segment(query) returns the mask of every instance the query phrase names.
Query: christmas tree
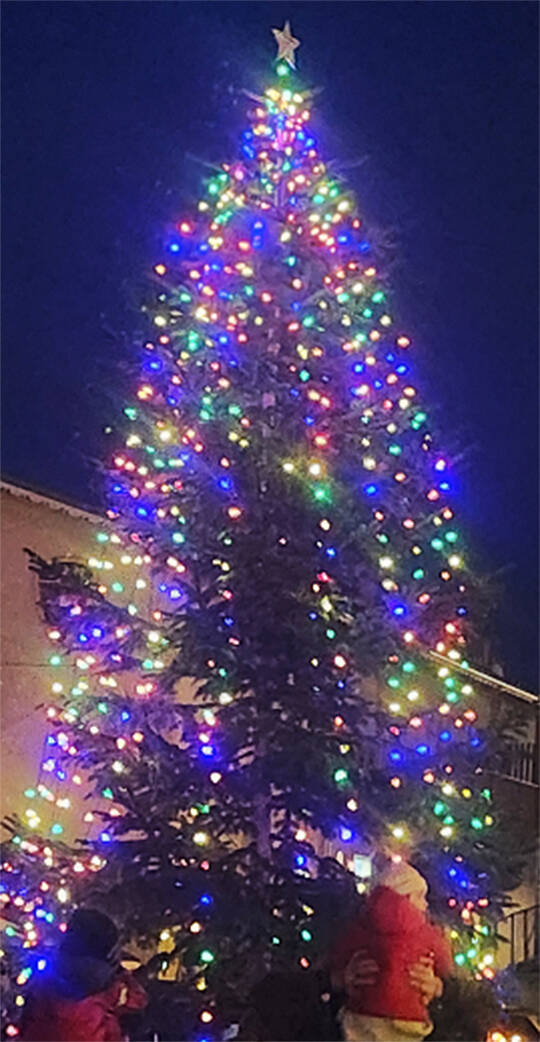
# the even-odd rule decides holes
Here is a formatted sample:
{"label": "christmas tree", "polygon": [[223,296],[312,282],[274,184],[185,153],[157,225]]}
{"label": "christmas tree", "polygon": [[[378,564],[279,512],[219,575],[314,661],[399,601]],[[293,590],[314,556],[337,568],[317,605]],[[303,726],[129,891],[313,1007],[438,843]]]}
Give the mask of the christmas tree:
{"label": "christmas tree", "polygon": [[[249,990],[271,968],[308,968],[324,953],[340,916],[346,917],[364,883],[354,875],[375,856],[411,857],[430,881],[432,910],[450,925],[457,966],[491,979],[496,925],[510,878],[484,768],[490,751],[467,675],[468,610],[476,595],[452,501],[452,461],[444,455],[411,372],[411,341],[393,320],[388,287],[351,191],[325,166],[310,128],[310,93],[297,80],[293,58],[298,43],[288,25],[275,32],[280,50],[271,84],[260,96],[248,95],[249,119],[236,160],[215,169],[197,206],[169,230],[143,311],[148,331],[137,347],[141,374],[114,440],[108,471],[106,517],[87,565],[31,557],[52,649],[51,724],[40,775],[23,822],[11,822],[12,837],[4,857],[5,952],[17,975],[16,1005],[24,1005],[24,986],[46,963],[43,944],[58,934],[74,901],[110,910],[131,942],[148,952],[152,971],[177,982],[178,1037],[213,1040],[242,1016]],[[69,832],[80,792],[87,797],[75,847]],[[6,1032],[12,1038],[19,1030],[11,1017]]]}

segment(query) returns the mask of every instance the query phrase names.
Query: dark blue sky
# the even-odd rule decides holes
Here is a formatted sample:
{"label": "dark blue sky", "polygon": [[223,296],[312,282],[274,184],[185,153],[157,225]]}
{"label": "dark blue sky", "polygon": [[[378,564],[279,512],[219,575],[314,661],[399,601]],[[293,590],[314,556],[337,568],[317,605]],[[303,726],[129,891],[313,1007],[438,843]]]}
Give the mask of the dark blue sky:
{"label": "dark blue sky", "polygon": [[298,60],[303,81],[325,88],[317,99],[315,123],[325,157],[362,161],[348,172],[368,222],[393,235],[399,255],[393,275],[399,319],[416,343],[417,372],[437,406],[439,425],[468,450],[460,476],[459,505],[472,547],[488,572],[505,569],[506,595],[499,628],[509,678],[532,687],[536,682],[537,408],[537,4],[520,2],[184,3],[152,2],[3,3],[4,311],[3,321],[4,473],[13,479],[91,505],[99,486],[90,462],[102,453],[101,428],[118,414],[113,389],[127,346],[112,334],[136,328],[141,276],[158,256],[161,227],[182,213],[182,200],[194,196],[205,168],[197,161],[230,158],[243,116],[242,87],[257,89],[265,80],[274,51],[270,28],[288,17],[302,42]]}

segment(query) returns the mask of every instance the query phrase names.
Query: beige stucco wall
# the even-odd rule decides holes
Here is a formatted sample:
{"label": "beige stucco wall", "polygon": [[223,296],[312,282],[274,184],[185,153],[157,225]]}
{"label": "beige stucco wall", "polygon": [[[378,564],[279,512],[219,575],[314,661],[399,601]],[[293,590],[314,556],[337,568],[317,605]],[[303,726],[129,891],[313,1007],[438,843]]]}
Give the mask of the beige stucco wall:
{"label": "beige stucco wall", "polygon": [[1,708],[2,752],[0,770],[0,811],[2,816],[15,810],[21,815],[28,801],[23,796],[24,789],[36,783],[45,728],[43,712],[37,708],[39,704],[50,699],[51,670],[47,663],[50,649],[37,606],[37,580],[28,568],[28,559],[23,547],[31,548],[44,557],[60,556],[83,560],[87,558],[94,542],[98,518],[44,497],[28,494],[11,486],[2,485],[0,489],[1,563],[1,635],[0,656],[2,680]]}

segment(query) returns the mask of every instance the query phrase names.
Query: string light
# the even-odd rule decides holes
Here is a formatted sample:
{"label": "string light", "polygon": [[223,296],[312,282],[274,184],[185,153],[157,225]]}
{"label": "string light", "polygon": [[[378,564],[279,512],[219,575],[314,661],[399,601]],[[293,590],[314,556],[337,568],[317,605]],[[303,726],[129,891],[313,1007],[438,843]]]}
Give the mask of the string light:
{"label": "string light", "polygon": [[[82,821],[100,851],[113,847],[122,809],[120,784],[154,747],[145,711],[163,695],[175,658],[174,618],[190,611],[195,579],[202,567],[215,623],[199,677],[214,708],[200,711],[193,741],[202,794],[182,823],[194,863],[212,880],[213,812],[226,800],[234,755],[227,761],[227,719],[247,695],[236,668],[252,637],[237,576],[260,506],[274,497],[283,507],[272,553],[280,554],[283,589],[298,567],[297,601],[313,635],[300,641],[306,661],[291,681],[279,711],[295,713],[296,688],[307,682],[322,718],[320,736],[331,736],[322,785],[335,812],[334,836],[354,850],[363,817],[369,818],[348,710],[348,685],[365,676],[365,666],[351,638],[351,612],[358,590],[350,555],[361,530],[366,564],[377,581],[376,606],[393,651],[380,670],[381,710],[388,720],[382,743],[387,804],[384,843],[397,861],[421,828],[440,853],[439,889],[444,892],[455,933],[456,962],[488,976],[493,973],[482,931],[493,919],[480,899],[473,916],[462,898],[478,886],[478,870],[460,854],[497,823],[482,794],[482,780],[448,783],[454,764],[477,743],[474,689],[455,675],[464,668],[462,641],[466,638],[463,540],[449,504],[453,467],[435,445],[427,414],[409,370],[410,337],[395,331],[388,291],[370,258],[371,246],[352,196],[322,162],[309,123],[309,92],[296,87],[292,71],[281,61],[241,140],[239,158],[211,177],[194,216],[180,218],[151,274],[157,296],[146,311],[150,333],[141,350],[141,376],[132,404],[124,408],[125,438],[110,455],[109,506],[88,561],[99,593],[66,596],[49,621],[50,665],[60,678],[52,681],[51,734],[46,741],[38,785],[28,792],[27,825],[35,832],[47,821],[49,837],[61,837],[73,811],[64,791],[87,785],[82,763],[86,743],[111,742],[110,773],[98,791],[110,820],[98,831],[99,813],[87,811]],[[49,902],[22,916],[28,946],[36,949],[49,914],[55,928],[72,901],[69,879],[105,868],[106,855],[80,853],[51,888],[48,873],[59,868],[56,847],[35,843],[45,871],[35,890]],[[196,990],[208,992],[220,949],[200,949]],[[200,909],[184,930],[192,939],[204,932],[207,912]],[[310,876],[310,859],[302,847],[294,852],[293,871]],[[296,820],[290,833],[295,844],[311,844],[312,832]],[[402,809],[416,785],[419,798],[409,820]],[[7,904],[21,898],[5,869]],[[425,656],[433,648],[448,661],[441,669]],[[197,1016],[210,1026],[216,1014],[206,1006]],[[310,943],[317,932],[300,928],[300,941]],[[212,528],[212,547],[199,541],[205,528]],[[271,590],[273,564],[261,561]],[[268,511],[260,531],[272,528]]]}

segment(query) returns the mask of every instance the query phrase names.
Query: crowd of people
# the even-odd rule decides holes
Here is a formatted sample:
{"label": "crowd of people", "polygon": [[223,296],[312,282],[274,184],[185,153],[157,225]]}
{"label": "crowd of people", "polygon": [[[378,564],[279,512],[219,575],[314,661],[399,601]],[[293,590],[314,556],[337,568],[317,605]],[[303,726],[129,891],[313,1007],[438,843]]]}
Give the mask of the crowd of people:
{"label": "crowd of people", "polygon": [[[427,920],[426,881],[413,867],[402,862],[388,865],[360,912],[339,937],[323,963],[306,971],[268,974],[253,990],[244,1022],[234,1031],[239,1042],[402,1042],[419,1042],[433,1030],[428,1011],[431,1002],[442,995],[445,977],[451,973],[451,954],[443,933]],[[22,1042],[120,1042],[128,1037],[125,1020],[148,1005],[146,991],[133,975],[122,969],[118,932],[112,920],[94,909],[80,909],[74,913],[60,945],[39,982],[31,990],[21,1031]]]}

